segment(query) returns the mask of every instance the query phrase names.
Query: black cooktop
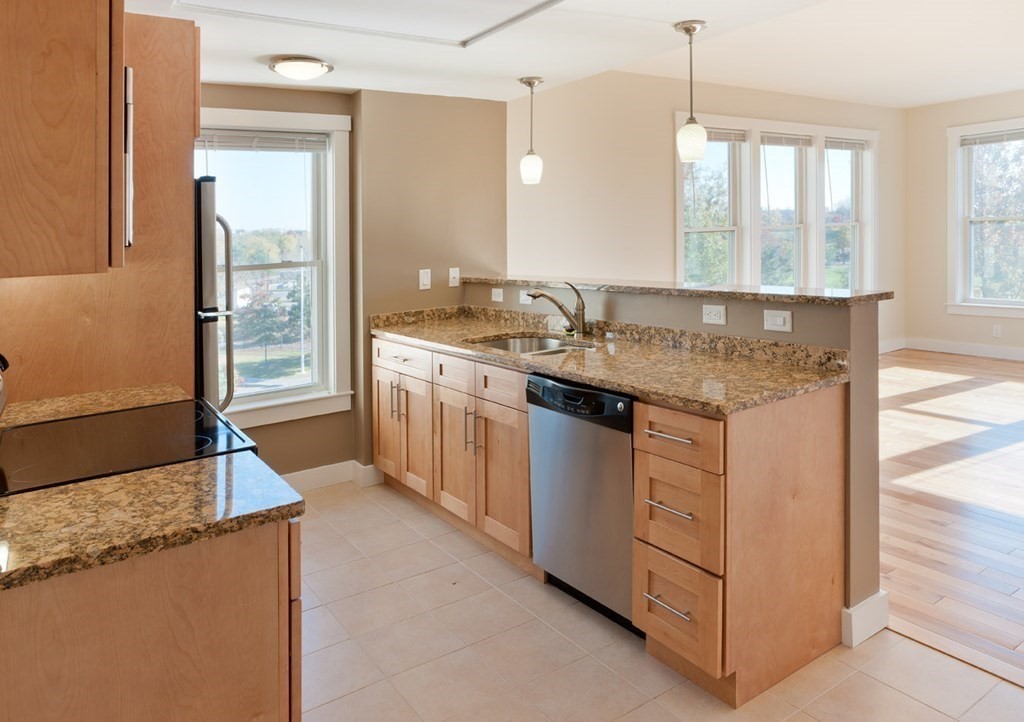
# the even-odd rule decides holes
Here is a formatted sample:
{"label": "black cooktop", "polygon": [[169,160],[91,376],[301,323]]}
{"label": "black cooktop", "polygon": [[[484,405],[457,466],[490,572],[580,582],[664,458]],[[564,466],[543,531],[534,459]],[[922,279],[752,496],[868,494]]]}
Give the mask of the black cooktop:
{"label": "black cooktop", "polygon": [[256,450],[256,445],[204,400],[189,400],[7,428],[0,431],[0,496],[47,487],[140,470],[243,450]]}

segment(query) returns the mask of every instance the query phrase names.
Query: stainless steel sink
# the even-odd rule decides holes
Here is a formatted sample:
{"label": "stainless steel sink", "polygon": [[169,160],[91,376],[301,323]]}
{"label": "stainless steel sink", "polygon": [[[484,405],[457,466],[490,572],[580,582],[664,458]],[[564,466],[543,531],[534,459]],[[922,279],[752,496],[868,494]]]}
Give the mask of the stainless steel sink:
{"label": "stainless steel sink", "polygon": [[562,340],[546,337],[513,337],[488,341],[474,342],[479,345],[520,354],[530,354],[540,352],[573,348],[573,345]]}
{"label": "stainless steel sink", "polygon": [[524,356],[540,356],[561,354],[577,350],[591,351],[596,348],[595,344],[587,341],[565,340],[542,336],[521,336],[516,337],[486,340],[465,339],[466,343],[507,351]]}

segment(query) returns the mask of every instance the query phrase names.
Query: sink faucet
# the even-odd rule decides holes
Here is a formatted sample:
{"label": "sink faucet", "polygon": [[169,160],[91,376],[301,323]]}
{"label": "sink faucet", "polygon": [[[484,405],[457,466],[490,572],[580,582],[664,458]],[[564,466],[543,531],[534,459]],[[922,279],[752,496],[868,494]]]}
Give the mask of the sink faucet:
{"label": "sink faucet", "polygon": [[552,295],[536,288],[526,294],[533,299],[545,298],[555,305],[558,310],[565,318],[578,336],[582,336],[586,332],[585,303],[579,291],[572,283],[565,282],[573,291],[576,297],[575,309],[571,312],[562,302]]}

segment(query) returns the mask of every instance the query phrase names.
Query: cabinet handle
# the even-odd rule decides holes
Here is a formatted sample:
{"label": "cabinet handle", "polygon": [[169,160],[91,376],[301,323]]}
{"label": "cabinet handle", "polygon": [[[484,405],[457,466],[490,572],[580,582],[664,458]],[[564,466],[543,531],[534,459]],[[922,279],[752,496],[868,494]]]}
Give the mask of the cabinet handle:
{"label": "cabinet handle", "polygon": [[690,521],[694,521],[694,514],[687,512],[683,512],[676,510],[650,499],[644,499],[645,503],[652,506]]}
{"label": "cabinet handle", "polygon": [[[409,404],[408,397],[408,389],[399,387],[398,402],[398,416],[400,420],[404,416],[408,416],[408,412],[407,414]],[[402,396],[403,392],[405,395],[405,404],[406,412],[402,412]]]}
{"label": "cabinet handle", "polygon": [[691,611],[684,612],[680,612],[657,598],[661,595],[653,596],[645,592],[644,592],[642,596],[689,623],[691,622]]}
{"label": "cabinet handle", "polygon": [[481,415],[477,415],[474,410],[474,454],[475,456],[477,449],[484,449],[484,443],[478,444],[477,445],[476,441],[478,437],[478,431],[477,427],[476,422],[480,420],[485,420],[485,416]]}
{"label": "cabinet handle", "polygon": [[126,67],[124,72],[125,114],[125,143],[124,158],[125,186],[124,190],[125,198],[125,228],[124,247],[132,247],[134,239],[134,118],[133,82],[134,72],[132,67]]}
{"label": "cabinet handle", "polygon": [[390,388],[389,395],[389,403],[390,417],[394,418],[396,413],[395,404],[395,391],[396,385],[392,380],[389,383]]}
{"label": "cabinet handle", "polygon": [[412,359],[395,355],[389,357],[394,360],[404,364],[408,364]]}
{"label": "cabinet handle", "polygon": [[692,446],[693,442],[692,438],[682,438],[656,431],[649,429],[644,429],[644,433],[650,436],[665,440],[676,442]]}
{"label": "cabinet handle", "polygon": [[474,438],[475,436],[475,410],[471,412],[468,408],[464,408],[465,413],[464,418],[464,450],[469,450],[471,442],[473,445],[473,454],[476,455],[475,442],[475,437],[472,441],[469,437],[469,419],[472,415],[474,419]]}

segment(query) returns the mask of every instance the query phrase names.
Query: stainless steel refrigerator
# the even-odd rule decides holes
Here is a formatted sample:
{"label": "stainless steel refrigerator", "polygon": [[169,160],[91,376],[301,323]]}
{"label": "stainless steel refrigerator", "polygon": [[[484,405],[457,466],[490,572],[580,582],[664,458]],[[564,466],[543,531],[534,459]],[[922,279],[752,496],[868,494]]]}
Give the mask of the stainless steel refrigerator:
{"label": "stainless steel refrigerator", "polygon": [[196,180],[196,207],[195,372],[196,396],[204,399],[220,410],[224,410],[233,399],[235,374],[232,345],[234,300],[233,296],[231,258],[232,231],[230,225],[216,210],[216,179],[211,176],[202,176]]}

